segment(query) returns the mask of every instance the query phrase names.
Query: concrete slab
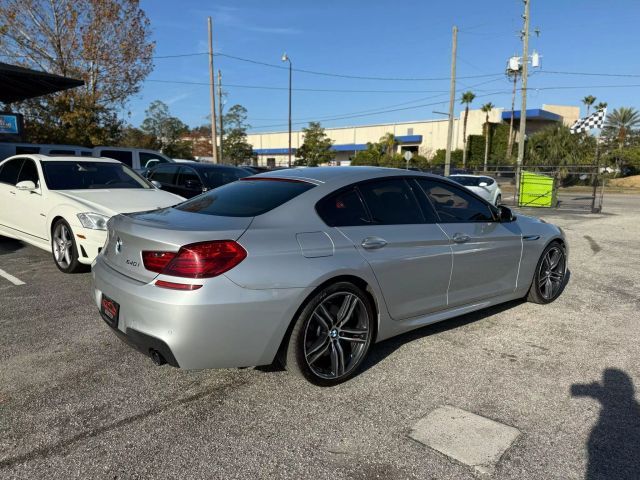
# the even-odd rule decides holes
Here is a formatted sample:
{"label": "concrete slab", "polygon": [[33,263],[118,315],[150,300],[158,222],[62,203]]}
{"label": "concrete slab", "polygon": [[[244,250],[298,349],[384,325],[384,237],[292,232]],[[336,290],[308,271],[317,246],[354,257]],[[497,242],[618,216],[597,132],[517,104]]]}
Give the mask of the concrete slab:
{"label": "concrete slab", "polygon": [[458,461],[470,466],[480,473],[491,474],[500,458],[516,439],[520,433],[518,429],[452,406],[441,406],[431,412],[416,423],[411,431],[410,436],[419,442]]}

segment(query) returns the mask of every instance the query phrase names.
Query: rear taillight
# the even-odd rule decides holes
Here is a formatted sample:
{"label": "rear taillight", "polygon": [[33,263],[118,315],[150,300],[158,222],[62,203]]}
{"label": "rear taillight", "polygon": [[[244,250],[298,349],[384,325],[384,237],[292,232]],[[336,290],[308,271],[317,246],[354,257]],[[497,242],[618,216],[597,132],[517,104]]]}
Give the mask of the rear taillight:
{"label": "rear taillight", "polygon": [[145,251],[143,251],[142,254],[143,263],[146,269],[157,273],[161,273],[171,260],[176,256],[176,252]]}
{"label": "rear taillight", "polygon": [[208,278],[217,276],[233,268],[245,259],[247,254],[243,247],[234,241],[227,240],[191,244],[181,247],[178,252],[158,252],[148,251],[142,252],[143,261],[145,266],[148,270],[166,275],[189,278]]}

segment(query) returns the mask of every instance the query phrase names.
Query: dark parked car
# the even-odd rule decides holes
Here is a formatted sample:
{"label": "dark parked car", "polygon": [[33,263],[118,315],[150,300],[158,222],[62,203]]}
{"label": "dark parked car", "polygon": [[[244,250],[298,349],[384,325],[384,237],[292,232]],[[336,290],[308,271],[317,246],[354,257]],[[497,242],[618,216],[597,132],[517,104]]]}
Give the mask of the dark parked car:
{"label": "dark parked car", "polygon": [[245,177],[250,176],[250,173],[243,169],[231,166],[197,163],[185,164],[162,164],[155,167],[150,171],[147,177],[151,182],[157,182],[161,189],[180,195],[186,198],[191,198],[204,192],[232,182]]}

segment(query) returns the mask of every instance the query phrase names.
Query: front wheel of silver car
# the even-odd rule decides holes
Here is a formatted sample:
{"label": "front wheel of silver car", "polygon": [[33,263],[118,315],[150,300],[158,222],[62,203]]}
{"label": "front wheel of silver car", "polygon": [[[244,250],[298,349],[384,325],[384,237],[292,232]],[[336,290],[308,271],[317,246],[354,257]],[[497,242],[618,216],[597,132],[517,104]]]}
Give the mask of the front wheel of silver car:
{"label": "front wheel of silver car", "polygon": [[285,363],[287,370],[305,378],[312,383],[322,386],[331,386],[345,381],[354,376],[369,350],[373,339],[375,316],[367,295],[358,287],[348,282],[339,282],[319,290],[308,302],[298,317],[291,333],[287,347]]}
{"label": "front wheel of silver car", "polygon": [[538,262],[531,287],[527,296],[527,300],[534,303],[543,304],[550,303],[558,298],[565,286],[567,270],[566,252],[564,246],[558,242],[554,242],[545,248]]}

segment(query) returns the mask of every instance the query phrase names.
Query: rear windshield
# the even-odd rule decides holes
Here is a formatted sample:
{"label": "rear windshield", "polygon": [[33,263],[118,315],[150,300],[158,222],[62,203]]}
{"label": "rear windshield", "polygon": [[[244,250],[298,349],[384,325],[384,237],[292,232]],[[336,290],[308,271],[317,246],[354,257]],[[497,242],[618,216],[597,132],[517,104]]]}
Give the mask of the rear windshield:
{"label": "rear windshield", "polygon": [[247,179],[230,183],[198,196],[175,207],[179,210],[217,216],[240,217],[250,217],[263,214],[289,201],[315,186],[306,182],[271,179],[255,179],[247,178]]}
{"label": "rear windshield", "polygon": [[81,160],[79,161],[43,161],[42,166],[46,183],[49,190],[107,189],[153,188],[150,184],[128,167],[120,163],[95,162]]}

